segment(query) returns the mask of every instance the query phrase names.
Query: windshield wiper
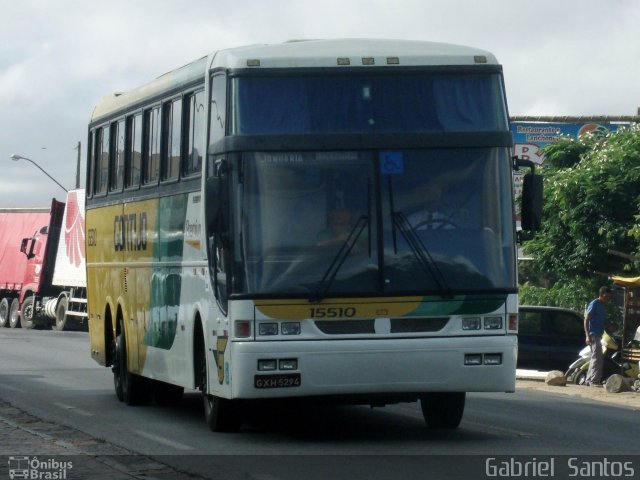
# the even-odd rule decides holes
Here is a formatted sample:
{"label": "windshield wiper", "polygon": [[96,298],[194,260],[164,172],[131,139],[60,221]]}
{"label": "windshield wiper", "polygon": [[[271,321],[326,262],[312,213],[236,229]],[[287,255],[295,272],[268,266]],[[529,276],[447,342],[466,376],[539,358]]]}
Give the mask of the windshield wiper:
{"label": "windshield wiper", "polygon": [[358,219],[356,223],[341,246],[322,278],[319,282],[315,291],[308,301],[312,302],[318,302],[325,298],[326,294],[334,280],[338,272],[364,230],[370,224],[369,215],[362,214]]}
{"label": "windshield wiper", "polygon": [[[444,276],[429,251],[421,240],[415,229],[408,220],[402,211],[396,212],[392,210],[392,223],[400,232],[423,268],[434,280],[437,285],[442,297],[452,297],[452,292]],[[395,237],[394,239],[394,248],[395,246]]]}

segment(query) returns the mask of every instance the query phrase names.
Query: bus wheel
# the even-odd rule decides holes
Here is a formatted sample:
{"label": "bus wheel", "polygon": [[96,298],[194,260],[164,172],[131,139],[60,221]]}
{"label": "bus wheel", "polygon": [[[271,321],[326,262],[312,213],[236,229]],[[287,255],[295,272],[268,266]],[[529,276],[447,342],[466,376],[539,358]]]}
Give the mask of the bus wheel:
{"label": "bus wheel", "polygon": [[19,306],[19,301],[15,297],[11,303],[9,317],[9,324],[10,328],[16,328],[20,327],[20,315],[18,314]]}
{"label": "bus wheel", "polygon": [[117,397],[128,405],[148,405],[151,401],[153,389],[148,386],[144,378],[129,372],[127,362],[126,341],[123,328],[122,328],[116,339],[115,344],[115,357],[113,370],[114,376],[114,384]]}
{"label": "bus wheel", "polygon": [[242,422],[242,417],[238,407],[238,401],[233,401],[208,394],[207,385],[207,369],[206,356],[204,346],[199,349],[200,353],[199,366],[201,370],[201,383],[200,388],[202,392],[205,418],[206,423],[213,432],[234,432],[240,429]]}
{"label": "bus wheel", "polygon": [[7,298],[2,298],[0,301],[0,328],[4,328],[8,325],[10,305],[9,304],[9,299]]}
{"label": "bus wheel", "polygon": [[23,328],[28,329],[34,329],[34,318],[35,314],[34,303],[34,296],[29,296],[24,299],[21,314],[21,323]]}
{"label": "bus wheel", "polygon": [[205,420],[210,429],[215,432],[235,432],[239,430],[242,423],[242,419],[237,405],[237,401],[230,400],[207,394],[203,394],[205,416]]}
{"label": "bus wheel", "polygon": [[116,395],[119,401],[124,401],[123,390],[123,379],[122,368],[121,364],[123,355],[121,352],[123,348],[122,344],[123,338],[121,335],[118,335],[116,339],[113,343],[112,350],[113,353],[112,358],[114,359],[112,369],[114,381],[114,386]]}
{"label": "bus wheel", "polygon": [[56,310],[56,315],[55,324],[53,329],[59,331],[64,331],[67,320],[67,297],[62,297],[59,301]]}
{"label": "bus wheel", "polygon": [[461,421],[464,412],[466,392],[439,392],[424,394],[420,400],[423,416],[428,426],[432,428],[452,429],[458,427]]}

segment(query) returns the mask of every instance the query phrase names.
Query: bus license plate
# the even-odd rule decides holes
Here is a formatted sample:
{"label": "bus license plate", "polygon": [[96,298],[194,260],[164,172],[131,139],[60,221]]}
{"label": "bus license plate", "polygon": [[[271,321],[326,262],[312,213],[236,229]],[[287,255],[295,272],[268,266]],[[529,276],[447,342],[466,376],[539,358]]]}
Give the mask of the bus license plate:
{"label": "bus license plate", "polygon": [[301,374],[278,374],[276,375],[256,375],[254,379],[254,385],[257,389],[280,388],[284,388],[299,387],[301,384]]}

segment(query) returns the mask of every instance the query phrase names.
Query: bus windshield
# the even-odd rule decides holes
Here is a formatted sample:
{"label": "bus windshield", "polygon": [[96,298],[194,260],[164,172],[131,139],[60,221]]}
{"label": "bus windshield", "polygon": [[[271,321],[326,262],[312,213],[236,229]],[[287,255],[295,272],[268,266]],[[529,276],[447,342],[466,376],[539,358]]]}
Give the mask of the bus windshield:
{"label": "bus windshield", "polygon": [[392,75],[386,73],[307,75],[238,76],[233,78],[231,84],[234,108],[230,134],[278,134],[400,132],[448,131],[495,131],[508,129],[508,124],[501,78],[498,73],[448,73],[429,71],[414,72],[394,71]]}
{"label": "bus windshield", "polygon": [[237,233],[234,248],[234,294],[294,295],[307,296],[311,299],[330,295],[437,294],[515,289],[514,251],[509,157],[507,148],[461,148],[457,149],[426,149],[372,152],[263,152],[245,153],[232,174],[234,229]]}

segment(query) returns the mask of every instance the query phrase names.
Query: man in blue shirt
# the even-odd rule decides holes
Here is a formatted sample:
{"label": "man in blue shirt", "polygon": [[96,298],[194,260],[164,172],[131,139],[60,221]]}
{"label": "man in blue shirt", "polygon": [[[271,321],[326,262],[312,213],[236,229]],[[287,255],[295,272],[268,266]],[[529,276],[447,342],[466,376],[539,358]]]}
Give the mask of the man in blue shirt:
{"label": "man in blue shirt", "polygon": [[601,343],[602,336],[605,330],[605,315],[606,317],[605,304],[611,299],[612,291],[610,287],[602,286],[599,291],[599,297],[590,302],[585,313],[584,323],[584,327],[586,338],[586,344],[590,346],[592,354],[586,380],[586,384],[590,386],[602,386],[603,354]]}

